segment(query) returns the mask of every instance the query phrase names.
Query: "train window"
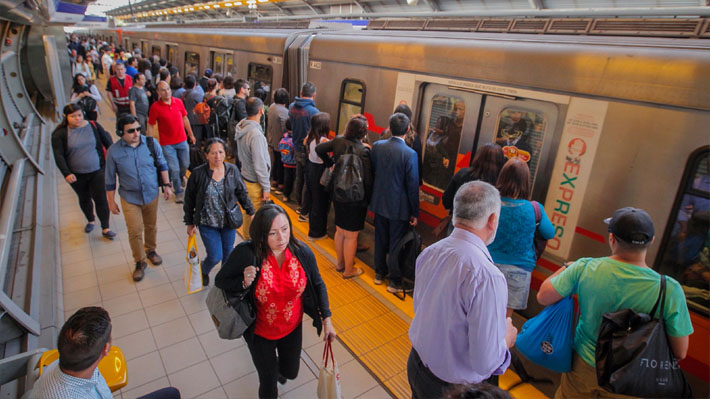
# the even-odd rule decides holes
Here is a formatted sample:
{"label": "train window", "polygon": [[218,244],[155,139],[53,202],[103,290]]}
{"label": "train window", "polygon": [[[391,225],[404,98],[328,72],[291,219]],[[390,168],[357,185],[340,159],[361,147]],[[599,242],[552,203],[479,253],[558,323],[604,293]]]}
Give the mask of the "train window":
{"label": "train window", "polygon": [[225,76],[230,75],[235,76],[237,75],[236,70],[236,65],[234,62],[234,55],[230,53],[225,55],[225,67],[224,74]]}
{"label": "train window", "polygon": [[346,79],[342,82],[341,89],[338,116],[338,134],[344,133],[347,124],[353,114],[360,114],[364,111],[365,93],[365,86],[363,82],[356,80]]}
{"label": "train window", "polygon": [[223,74],[224,72],[224,54],[213,51],[209,54],[211,54],[211,60],[210,64],[213,71],[215,73]]}
{"label": "train window", "polygon": [[679,281],[686,295],[688,307],[706,317],[710,317],[710,147],[706,146],[694,152],[688,161],[676,202],[666,229],[664,241],[657,258],[656,269],[661,273],[669,275]]}
{"label": "train window", "polygon": [[160,57],[161,55],[161,50],[160,46],[152,46],[152,55]]}
{"label": "train window", "polygon": [[169,64],[176,65],[177,63],[177,46],[171,45],[166,45],[167,60]]}
{"label": "train window", "polygon": [[194,52],[190,52],[186,51],[185,53],[184,76],[186,76],[191,73],[197,76],[201,76],[199,74],[199,54]]}
{"label": "train window", "polygon": [[423,160],[422,179],[427,184],[444,191],[454,173],[466,110],[466,104],[463,98],[451,93],[435,93],[430,97],[425,97],[423,107],[430,108],[429,119],[426,128],[426,137]]}
{"label": "train window", "polygon": [[255,95],[257,90],[260,88],[266,93],[266,102],[269,102],[271,90],[272,78],[273,71],[271,66],[262,64],[253,63],[249,63],[248,68],[248,78],[251,88],[251,94]]}
{"label": "train window", "polygon": [[141,43],[141,53],[143,57],[148,57],[147,51],[148,45],[147,41],[142,40]]}
{"label": "train window", "polygon": [[530,169],[530,176],[533,181],[534,179],[539,162],[547,121],[545,115],[516,108],[503,108],[499,114],[497,124],[495,142],[503,147],[504,154],[509,158],[517,157],[527,162]]}

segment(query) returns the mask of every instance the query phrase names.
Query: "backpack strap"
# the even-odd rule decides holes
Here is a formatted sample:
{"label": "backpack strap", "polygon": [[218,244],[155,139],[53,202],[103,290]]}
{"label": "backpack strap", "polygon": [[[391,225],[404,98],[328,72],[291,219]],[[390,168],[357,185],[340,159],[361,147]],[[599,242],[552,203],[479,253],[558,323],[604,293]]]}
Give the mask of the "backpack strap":
{"label": "backpack strap", "polygon": [[660,310],[659,319],[663,319],[664,307],[665,303],[666,283],[666,276],[661,274],[660,281],[660,287],[658,297],[650,313],[651,318],[652,316],[653,318],[660,302]]}
{"label": "backpack strap", "polygon": [[[155,140],[154,138],[150,136],[146,136],[146,143],[149,150],[152,158],[153,158],[154,167],[156,168],[156,171],[159,171],[159,167],[157,157],[155,146]],[[159,186],[163,187],[163,184],[162,179],[158,179]]]}

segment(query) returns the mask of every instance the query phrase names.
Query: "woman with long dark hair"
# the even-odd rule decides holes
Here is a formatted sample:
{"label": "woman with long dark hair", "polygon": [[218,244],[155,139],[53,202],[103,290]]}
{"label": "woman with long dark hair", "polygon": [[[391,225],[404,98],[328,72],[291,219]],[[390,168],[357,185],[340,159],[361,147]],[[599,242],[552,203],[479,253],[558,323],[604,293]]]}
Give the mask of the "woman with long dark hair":
{"label": "woman with long dark hair", "polygon": [[456,193],[460,186],[470,181],[480,180],[495,186],[500,171],[506,160],[502,150],[498,144],[486,143],[478,149],[475,155],[470,167],[459,170],[453,177],[442,196],[442,205],[449,211],[453,211],[453,201]]}
{"label": "woman with long dark hair", "polygon": [[[360,115],[356,115],[347,124],[345,133],[341,136],[337,136],[334,140],[328,141],[318,145],[316,151],[320,158],[324,161],[325,167],[330,167],[336,164],[340,157],[349,152],[359,155],[362,165],[363,181],[365,189],[365,198],[360,203],[348,203],[340,202],[334,199],[333,204],[335,212],[335,223],[336,227],[335,240],[335,247],[338,258],[336,270],[343,273],[343,278],[352,278],[363,274],[363,269],[354,266],[354,260],[357,247],[357,238],[359,233],[363,228],[369,202],[372,192],[372,177],[370,155],[370,148],[363,144],[362,140],[367,133],[368,127],[366,119]],[[332,152],[333,156],[328,156]]]}
{"label": "woman with long dark hair", "polygon": [[330,114],[323,112],[315,113],[311,118],[310,129],[306,139],[305,146],[308,152],[308,156],[306,166],[306,178],[307,188],[310,192],[311,205],[309,215],[309,228],[308,237],[312,239],[318,239],[327,237],[327,220],[330,207],[329,194],[326,189],[320,183],[320,178],[325,168],[323,161],[316,152],[316,146],[327,141],[330,130]]}
{"label": "woman with long dark hair", "polygon": [[[248,195],[239,170],[234,164],[224,162],[226,151],[226,144],[221,138],[209,138],[203,147],[208,162],[193,169],[186,186],[183,209],[184,213],[184,221],[187,226],[187,234],[192,237],[198,229],[207,253],[202,263],[203,286],[209,285],[209,273],[216,264],[227,259],[234,246],[236,230],[241,225],[235,225],[228,216],[228,212],[238,206],[237,200],[246,211],[247,215],[254,215],[254,209]],[[241,210],[235,213],[241,214]]]}
{"label": "woman with long dark hair", "polygon": [[250,226],[250,241],[243,242],[234,249],[216,277],[215,286],[226,291],[228,298],[247,293],[245,300],[251,301],[256,310],[256,320],[244,334],[253,361],[259,377],[259,398],[276,398],[278,394],[277,381],[283,383],[298,376],[302,346],[302,322],[304,313],[310,316],[319,336],[323,331],[323,340],[335,340],[336,333],[331,322],[331,315],[326,287],[322,279],[312,250],[293,236],[290,218],[283,208],[273,203],[261,207],[256,213]]}
{"label": "woman with long dark hair", "polygon": [[89,82],[85,76],[79,73],[74,76],[74,81],[71,92],[70,103],[78,104],[85,114],[85,119],[92,121],[96,121],[98,116],[98,103],[103,99],[95,85],[88,83]]}
{"label": "woman with long dark hair", "polygon": [[546,239],[552,238],[554,234],[554,228],[547,216],[543,206],[539,204],[541,218],[538,225],[536,221],[534,206],[529,200],[531,192],[529,167],[526,162],[518,158],[511,158],[505,164],[499,174],[496,185],[501,197],[501,209],[498,228],[495,239],[488,247],[493,261],[506,278],[508,289],[507,317],[511,317],[513,311],[526,309],[528,300],[532,272],[537,260],[534,248],[534,240],[535,232],[539,231],[542,237]]}
{"label": "woman with long dark hair", "polygon": [[52,134],[51,142],[56,164],[66,181],[76,193],[79,199],[79,204],[88,222],[83,230],[89,234],[94,228],[95,219],[94,207],[101,223],[103,238],[113,239],[116,234],[109,229],[109,211],[105,189],[104,172],[105,158],[104,151],[111,146],[112,140],[108,132],[99,124],[95,122],[88,122],[84,119],[82,109],[76,104],[70,103],[63,108],[64,118],[61,123]]}

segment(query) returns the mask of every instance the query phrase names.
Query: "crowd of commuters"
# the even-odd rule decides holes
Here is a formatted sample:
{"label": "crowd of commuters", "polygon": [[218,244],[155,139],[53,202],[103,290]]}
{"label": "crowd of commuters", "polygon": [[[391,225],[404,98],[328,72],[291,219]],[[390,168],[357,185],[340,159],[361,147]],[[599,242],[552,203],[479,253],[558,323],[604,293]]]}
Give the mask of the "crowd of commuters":
{"label": "crowd of commuters", "polygon": [[[51,138],[57,166],[77,195],[87,222],[84,230],[91,233],[97,213],[105,239],[116,237],[109,227],[109,213],[124,213],[135,266],[134,281],[142,280],[147,259],[156,266],[163,262],[157,252],[156,223],[159,191],[182,205],[188,235],[200,234],[208,255],[202,261],[203,285],[210,285],[210,271],[221,262],[214,284],[232,297],[247,296],[256,308],[256,320],[244,335],[259,377],[259,397],[277,397],[277,384],[298,376],[302,343],[302,314],[310,315],[319,334],[329,341],[335,338],[326,288],[310,247],[294,237],[291,220],[283,208],[270,202],[272,192],[298,204],[299,221],[308,223],[308,240],[326,238],[331,204],[334,212],[336,268],[346,280],[364,273],[355,263],[359,234],[364,228],[368,210],[375,215],[375,285],[388,281],[387,291],[397,294],[413,292],[414,318],[408,331],[412,347],[406,367],[413,398],[504,398],[510,396],[496,387],[497,377],[509,367],[517,332],[511,318],[513,311],[527,308],[532,274],[538,255],[534,242],[551,238],[555,231],[542,205],[531,200],[531,173],[524,159],[507,159],[498,143],[480,145],[470,166],[454,174],[442,196],[442,204],[450,212],[450,227],[444,238],[426,248],[417,258],[414,285],[403,279],[403,272],[392,258],[394,249],[407,232],[417,226],[419,215],[419,188],[422,183],[422,143],[412,124],[412,110],[404,104],[396,107],[380,140],[369,142],[367,118],[352,114],[342,134],[331,138],[331,117],[316,107],[316,86],[307,81],[293,102],[286,88],[275,89],[271,106],[264,106],[269,93],[258,87],[251,96],[251,82],[205,70],[201,78],[191,73],[184,77],[163,59],[75,41],[73,37],[69,49],[74,77],[71,101],[64,109],[64,119]],[[536,297],[541,305],[551,305],[572,294],[578,294],[580,317],[574,340],[575,355],[571,372],[564,373],[555,398],[613,396],[596,385],[594,352],[602,314],[624,307],[647,313],[655,302],[661,277],[644,262],[655,235],[652,219],[644,210],[623,207],[608,218],[610,257],[574,261],[545,280]],[[110,319],[103,309],[86,308],[72,316],[60,333],[60,365],[44,376],[38,389],[49,395],[59,389],[84,389],[71,378],[85,378],[95,397],[106,397],[106,386],[95,366],[110,346]],[[685,357],[692,328],[682,287],[669,277],[664,315],[673,354],[679,360]],[[117,143],[96,121],[101,96],[92,81],[99,72],[107,75],[106,93],[116,117]],[[64,344],[73,338],[64,329],[80,330],[88,325],[100,336],[87,343]],[[150,397],[173,397],[180,394],[169,388]],[[234,247],[236,231],[240,226],[246,241]],[[69,363],[84,350],[80,366]],[[352,187],[342,187],[343,176],[347,176]],[[121,198],[121,209],[114,198],[117,188]]]}

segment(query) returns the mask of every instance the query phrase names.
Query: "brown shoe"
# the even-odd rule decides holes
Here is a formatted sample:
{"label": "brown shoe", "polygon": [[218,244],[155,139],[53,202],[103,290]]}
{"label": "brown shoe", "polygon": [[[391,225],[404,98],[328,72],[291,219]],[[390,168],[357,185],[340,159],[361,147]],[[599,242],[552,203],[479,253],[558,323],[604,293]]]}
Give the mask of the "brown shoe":
{"label": "brown shoe", "polygon": [[157,266],[163,263],[162,257],[157,254],[156,251],[152,250],[153,251],[149,251],[146,255],[148,259],[154,266]]}
{"label": "brown shoe", "polygon": [[144,271],[147,267],[147,263],[145,261],[141,261],[136,263],[136,267],[132,275],[134,281],[136,282],[141,281],[144,277]]}

